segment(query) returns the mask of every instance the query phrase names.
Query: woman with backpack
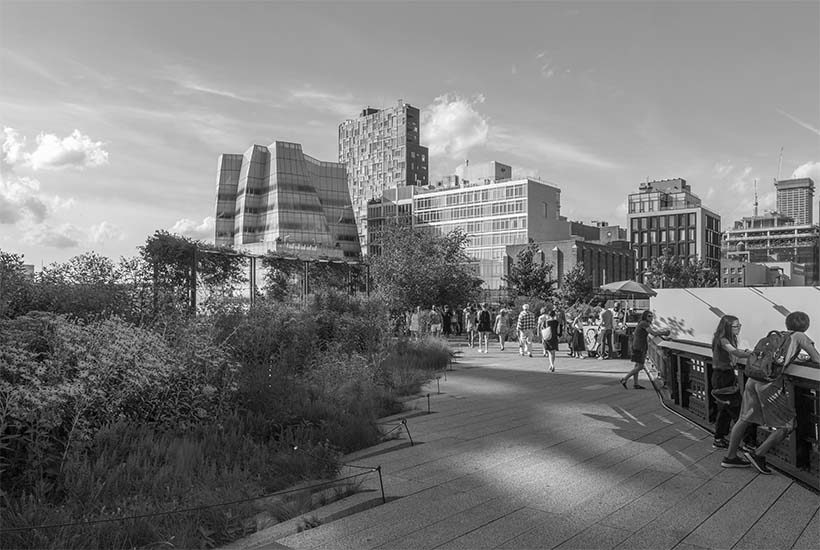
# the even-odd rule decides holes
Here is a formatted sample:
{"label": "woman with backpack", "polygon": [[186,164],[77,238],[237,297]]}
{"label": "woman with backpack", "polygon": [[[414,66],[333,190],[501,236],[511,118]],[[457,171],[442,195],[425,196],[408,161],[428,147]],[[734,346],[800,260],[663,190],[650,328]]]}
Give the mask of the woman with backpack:
{"label": "woman with backpack", "polygon": [[542,338],[542,344],[544,348],[544,355],[548,357],[549,363],[549,372],[555,372],[555,358],[561,332],[560,324],[556,316],[556,312],[552,310],[545,314],[546,308],[541,309],[542,314],[538,320],[538,329]]}
{"label": "woman with backpack", "polygon": [[[801,351],[805,351],[813,363],[820,363],[820,356],[813,342],[804,332],[810,327],[810,319],[806,313],[797,311],[789,314],[785,319],[786,328],[789,332],[789,344],[778,376],[773,380],[760,380],[747,376],[739,418],[732,429],[727,454],[721,462],[722,467],[745,467],[754,466],[761,474],[772,474],[771,469],[767,466],[765,456],[768,451],[783,441],[794,428],[794,422],[796,415],[791,397],[783,380],[783,370]],[[757,424],[767,427],[771,430],[769,436],[756,449],[744,452],[747,461],[737,456],[738,448],[749,424]]]}
{"label": "woman with backpack", "polygon": [[713,368],[711,378],[712,395],[717,403],[713,448],[728,448],[729,444],[726,438],[730,431],[730,425],[738,419],[740,411],[741,397],[735,370],[738,358],[745,358],[751,356],[751,351],[738,349],[738,336],[742,325],[736,316],[730,315],[724,315],[719,322],[712,341],[712,360]]}
{"label": "woman with backpack", "polygon": [[492,330],[492,320],[490,312],[489,312],[487,303],[482,303],[477,319],[477,328],[479,335],[479,353],[488,353],[488,347],[489,335]]}

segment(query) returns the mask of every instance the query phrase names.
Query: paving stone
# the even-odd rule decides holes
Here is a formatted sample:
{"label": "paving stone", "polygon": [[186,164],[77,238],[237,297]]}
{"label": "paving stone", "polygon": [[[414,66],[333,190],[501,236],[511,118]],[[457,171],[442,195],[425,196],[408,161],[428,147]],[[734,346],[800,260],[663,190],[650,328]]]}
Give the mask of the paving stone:
{"label": "paving stone", "polygon": [[609,527],[602,525],[595,525],[585,530],[566,541],[555,548],[563,550],[586,550],[609,549],[613,548],[618,544],[629,536],[631,532],[626,530]]}
{"label": "paving stone", "polygon": [[820,507],[820,496],[792,482],[783,493],[747,531],[733,548],[733,550],[742,550],[762,548],[790,548],[797,540],[801,534],[796,528],[803,526],[809,531],[814,530],[814,545],[820,544],[820,532],[816,521],[813,526],[811,522]]}
{"label": "paving stone", "polygon": [[[504,516],[469,533],[438,546],[436,550],[473,550],[497,548],[503,548],[507,542],[513,540],[524,532],[530,531],[537,525],[543,525],[552,521],[551,515],[541,511],[528,508],[523,508]],[[518,545],[510,548],[529,548],[529,546]]]}
{"label": "paving stone", "polygon": [[[700,487],[696,492],[692,492],[683,499],[679,499],[675,504],[653,520],[642,527],[633,535],[620,544],[617,548],[630,549],[642,548],[659,550],[673,547],[684,540],[689,534],[739,492],[748,483],[741,481],[730,483],[719,482],[712,480]],[[696,542],[689,540],[689,545]]]}
{"label": "paving stone", "polygon": [[820,540],[820,512],[815,512],[813,517],[800,535],[798,539],[792,547],[793,550],[803,550],[816,549],[818,540]]}
{"label": "paving stone", "polygon": [[748,473],[752,479],[736,496],[721,506],[683,540],[684,543],[711,548],[732,548],[788,487],[792,482],[778,475],[765,476]]}

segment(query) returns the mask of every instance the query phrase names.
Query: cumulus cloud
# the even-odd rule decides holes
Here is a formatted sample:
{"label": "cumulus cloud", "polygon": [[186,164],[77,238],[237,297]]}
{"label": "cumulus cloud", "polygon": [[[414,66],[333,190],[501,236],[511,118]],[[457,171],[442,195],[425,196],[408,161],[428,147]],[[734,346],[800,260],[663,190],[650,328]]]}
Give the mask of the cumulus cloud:
{"label": "cumulus cloud", "polygon": [[422,116],[422,131],[421,142],[427,146],[431,157],[446,157],[450,159],[461,159],[474,147],[485,144],[489,134],[489,123],[487,118],[477,111],[476,107],[484,101],[484,97],[480,95],[473,98],[466,98],[453,94],[446,94],[436,98],[433,103],[424,110]]}
{"label": "cumulus cloud", "polygon": [[37,143],[37,149],[28,156],[28,162],[34,170],[44,169],[81,168],[101,166],[108,163],[108,152],[103,149],[103,143],[99,141],[92,141],[90,137],[75,129],[69,136],[61,139],[57,135],[41,133],[36,139]]}
{"label": "cumulus cloud", "polygon": [[87,240],[91,243],[97,244],[115,240],[120,241],[124,239],[124,235],[122,230],[119,226],[107,221],[102,221],[101,223],[91,226],[87,232]]}
{"label": "cumulus cloud", "polygon": [[215,220],[213,217],[206,217],[200,222],[184,218],[179,220],[170,228],[170,232],[183,235],[200,240],[212,240],[214,236]]}
{"label": "cumulus cloud", "polygon": [[103,165],[108,163],[108,152],[104,150],[104,144],[100,141],[94,141],[88,136],[76,129],[68,137],[60,138],[56,134],[46,133],[39,134],[36,139],[36,149],[32,152],[25,152],[26,138],[21,136],[14,128],[4,127],[3,134],[2,158],[0,161],[2,172],[7,173],[17,167],[28,167],[34,170],[49,169],[78,168],[94,167]]}
{"label": "cumulus cloud", "polygon": [[73,248],[79,246],[85,235],[83,231],[75,225],[68,223],[60,224],[55,226],[47,223],[43,223],[32,227],[24,232],[24,240],[29,243],[54,248]]}
{"label": "cumulus cloud", "polygon": [[36,222],[43,222],[49,211],[48,207],[40,193],[40,184],[36,179],[25,177],[19,177],[9,172],[0,175],[0,224],[14,224],[25,219],[30,219]]}
{"label": "cumulus cloud", "polygon": [[816,184],[820,184],[820,162],[811,162],[811,161],[797,167],[792,174],[792,178],[811,178]]}

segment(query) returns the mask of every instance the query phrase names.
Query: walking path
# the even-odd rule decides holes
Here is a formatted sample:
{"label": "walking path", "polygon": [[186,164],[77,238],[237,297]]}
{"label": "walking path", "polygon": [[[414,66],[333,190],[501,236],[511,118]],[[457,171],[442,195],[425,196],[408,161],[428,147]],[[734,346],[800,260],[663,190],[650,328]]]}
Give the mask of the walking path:
{"label": "walking path", "polygon": [[[779,473],[765,477],[752,469],[724,469],[719,465],[724,452],[711,449],[712,436],[665,410],[652,390],[624,390],[616,381],[631,365],[624,360],[571,359],[559,351],[556,373],[548,373],[546,357],[519,357],[515,345],[502,352],[494,345],[486,355],[464,346],[462,359],[440,381],[441,395],[435,381],[424,389],[431,393],[429,415],[425,396],[414,403],[419,415],[406,414],[414,446],[390,443],[349,456],[348,460],[381,466],[388,502],[296,534],[274,527],[231,546],[235,548],[352,549],[399,549],[558,548],[562,549],[635,548],[689,550],[707,548],[814,549],[820,540],[820,496]],[[380,497],[378,476],[368,475],[358,499]]]}

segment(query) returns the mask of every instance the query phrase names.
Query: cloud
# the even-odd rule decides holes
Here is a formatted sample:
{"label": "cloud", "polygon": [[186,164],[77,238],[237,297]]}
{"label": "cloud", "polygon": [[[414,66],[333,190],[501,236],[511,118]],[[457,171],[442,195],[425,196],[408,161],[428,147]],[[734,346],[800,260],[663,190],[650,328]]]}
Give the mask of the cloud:
{"label": "cloud", "polygon": [[776,109],[777,112],[788,118],[800,126],[807,129],[816,134],[820,136],[820,130],[803,121],[784,111],[780,109]]}
{"label": "cloud", "polygon": [[9,171],[0,175],[0,225],[15,224],[20,221],[29,219],[39,223],[45,219],[49,212],[48,206],[41,194],[39,181],[33,178],[25,177],[20,177]]}
{"label": "cloud", "polygon": [[4,170],[9,169],[15,165],[24,161],[25,157],[24,149],[25,145],[25,138],[21,136],[14,128],[4,127],[3,130],[4,139],[2,147],[2,155],[0,158],[0,170]]}
{"label": "cloud", "polygon": [[460,159],[467,155],[472,148],[485,144],[489,134],[489,124],[488,119],[476,110],[476,106],[484,102],[484,97],[479,95],[471,99],[452,94],[446,94],[436,98],[433,103],[423,110],[421,123],[422,129],[421,143],[429,148],[430,157],[445,157],[451,159]]}
{"label": "cloud", "polygon": [[180,234],[199,240],[213,240],[215,224],[215,219],[209,216],[204,218],[201,223],[185,218],[178,220],[169,230],[171,233]]}
{"label": "cloud", "polygon": [[38,148],[32,153],[27,155],[28,163],[34,170],[45,169],[52,169],[97,167],[108,163],[108,153],[103,148],[103,143],[99,141],[94,141],[76,129],[68,136],[61,139],[55,135],[42,133],[36,138]]}
{"label": "cloud", "polygon": [[731,165],[728,161],[724,163],[720,162],[717,162],[714,167],[714,172],[718,178],[723,178],[727,176],[734,168],[732,164]]}
{"label": "cloud", "polygon": [[545,134],[534,134],[524,130],[500,127],[496,126],[491,133],[488,146],[496,150],[539,161],[540,164],[555,162],[556,163],[578,165],[601,169],[614,169],[619,167],[616,163],[564,141],[558,140]]}
{"label": "cloud", "polygon": [[75,225],[68,223],[62,224],[55,226],[45,223],[27,229],[24,233],[23,240],[30,244],[62,249],[78,247],[81,241],[85,235],[83,231]]}
{"label": "cloud", "polygon": [[101,223],[91,226],[87,231],[87,240],[91,243],[102,243],[110,241],[122,241],[125,237],[121,228],[114,224],[107,221],[102,221]]}
{"label": "cloud", "polygon": [[344,119],[350,119],[355,118],[362,109],[362,105],[354,101],[352,94],[336,94],[315,90],[311,88],[306,88],[299,90],[290,90],[289,95],[289,101],[300,103],[306,106],[317,110],[331,113]]}
{"label": "cloud", "polygon": [[815,183],[820,184],[820,162],[811,162],[811,161],[797,167],[792,174],[792,178],[811,178]]}

